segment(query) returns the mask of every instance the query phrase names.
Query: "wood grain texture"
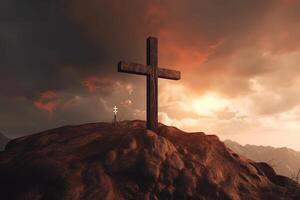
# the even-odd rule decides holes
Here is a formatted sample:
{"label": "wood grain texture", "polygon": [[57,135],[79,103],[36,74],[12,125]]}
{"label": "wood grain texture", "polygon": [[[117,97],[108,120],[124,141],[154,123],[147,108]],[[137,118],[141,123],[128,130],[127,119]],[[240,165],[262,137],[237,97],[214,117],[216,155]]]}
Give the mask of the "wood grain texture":
{"label": "wood grain texture", "polygon": [[179,80],[181,79],[181,75],[180,71],[173,70],[162,68],[158,68],[158,77],[161,78],[175,80]]}
{"label": "wood grain texture", "polygon": [[147,75],[147,128],[151,130],[156,131],[158,124],[158,97],[157,92],[158,94],[158,88],[157,86],[158,80],[157,81],[158,76],[158,71],[157,67],[158,63],[158,56],[157,58],[158,50],[158,42],[157,38],[149,37],[147,40],[147,65],[152,67],[152,74]]}
{"label": "wood grain texture", "polygon": [[[118,63],[118,72],[131,73],[131,74],[144,75],[148,75],[152,73],[153,69],[154,68],[148,65],[141,64],[130,62],[126,62],[122,61]],[[161,78],[175,80],[180,80],[181,76],[181,75],[180,71],[163,68],[158,68],[158,77]]]}
{"label": "wood grain texture", "polygon": [[118,72],[122,72],[134,74],[141,75],[147,75],[151,73],[152,71],[151,67],[146,65],[140,64],[130,62],[126,62],[122,61],[118,63]]}

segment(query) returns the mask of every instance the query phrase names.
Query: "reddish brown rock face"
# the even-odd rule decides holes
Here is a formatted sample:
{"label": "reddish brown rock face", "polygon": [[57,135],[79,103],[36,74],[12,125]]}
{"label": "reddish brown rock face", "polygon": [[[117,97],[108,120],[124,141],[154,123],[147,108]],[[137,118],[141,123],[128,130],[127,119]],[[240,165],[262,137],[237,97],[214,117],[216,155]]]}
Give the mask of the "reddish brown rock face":
{"label": "reddish brown rock face", "polygon": [[235,200],[244,199],[300,199],[299,189],[297,184],[287,178],[276,175],[271,167],[262,163],[256,163],[232,153],[216,136],[199,133],[185,133],[175,128],[162,125],[159,126],[157,133],[145,129],[145,122],[139,121],[120,122],[117,126],[107,123],[99,123],[76,126],[68,126],[47,131],[11,141],[4,152],[0,153],[0,191],[1,199],[47,199],[51,200],[60,199],[74,200],[79,199],[94,200],[105,199],[109,200],[132,199],[217,199],[231,199]]}

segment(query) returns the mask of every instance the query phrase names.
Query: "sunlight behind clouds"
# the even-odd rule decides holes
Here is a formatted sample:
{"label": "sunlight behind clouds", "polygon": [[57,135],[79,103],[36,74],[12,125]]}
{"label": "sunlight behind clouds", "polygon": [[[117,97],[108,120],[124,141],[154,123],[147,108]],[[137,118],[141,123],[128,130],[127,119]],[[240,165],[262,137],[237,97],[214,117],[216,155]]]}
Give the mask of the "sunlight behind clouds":
{"label": "sunlight behind clouds", "polygon": [[273,114],[260,113],[260,108],[262,104],[264,108],[268,103],[270,107],[272,103],[277,102],[280,95],[274,91],[270,91],[255,79],[250,80],[252,92],[248,95],[234,98],[225,97],[215,92],[209,92],[198,95],[181,84],[162,84],[159,98],[160,106],[159,119],[162,123],[178,127],[186,131],[193,132],[203,131],[207,134],[216,134],[222,139],[232,139],[244,144],[258,144],[274,146],[288,146],[300,151],[298,143],[300,136],[300,126],[298,122],[300,114],[300,106],[285,112],[280,112]]}
{"label": "sunlight behind clouds", "polygon": [[223,110],[227,107],[230,106],[230,102],[214,93],[209,93],[202,96],[198,97],[197,97],[191,100],[191,103],[187,102],[187,106],[190,105],[193,111],[200,115],[213,116],[215,115],[215,112]]}

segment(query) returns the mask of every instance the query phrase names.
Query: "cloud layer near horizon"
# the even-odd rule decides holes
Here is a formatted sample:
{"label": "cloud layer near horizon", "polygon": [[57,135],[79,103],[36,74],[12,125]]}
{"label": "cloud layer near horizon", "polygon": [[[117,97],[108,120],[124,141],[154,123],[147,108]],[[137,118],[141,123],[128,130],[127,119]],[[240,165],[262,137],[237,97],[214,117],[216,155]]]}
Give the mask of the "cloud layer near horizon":
{"label": "cloud layer near horizon", "polygon": [[263,137],[257,143],[276,145],[285,145],[300,149],[294,141],[299,140],[297,133],[300,129],[297,124],[300,117],[300,96],[297,92],[300,79],[300,25],[300,2],[292,0],[263,0],[243,1],[229,0],[149,1],[128,1],[114,0],[110,1],[54,0],[20,2],[16,0],[3,0],[0,6],[1,25],[0,34],[1,49],[0,64],[0,130],[12,137],[18,136],[66,124],[74,124],[95,121],[111,121],[111,108],[115,105],[120,106],[120,119],[145,118],[145,91],[144,78],[140,77],[116,73],[116,63],[120,60],[127,60],[145,63],[145,38],[151,34],[159,38],[159,66],[175,68],[182,71],[182,80],[178,82],[168,81],[160,81],[160,118],[162,122],[192,131],[197,130],[217,134],[222,138],[232,137],[245,143],[254,143],[257,135],[277,135],[279,139],[283,131],[292,138],[283,143]]}

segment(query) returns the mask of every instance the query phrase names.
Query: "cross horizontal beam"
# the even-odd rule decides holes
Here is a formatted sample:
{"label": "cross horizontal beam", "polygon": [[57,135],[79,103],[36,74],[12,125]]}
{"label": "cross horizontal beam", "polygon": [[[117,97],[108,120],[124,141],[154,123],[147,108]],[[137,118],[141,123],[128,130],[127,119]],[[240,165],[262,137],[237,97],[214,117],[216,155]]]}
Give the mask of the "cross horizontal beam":
{"label": "cross horizontal beam", "polygon": [[[143,75],[149,75],[152,73],[153,69],[153,67],[146,65],[129,62],[124,62],[122,61],[118,63],[118,72],[122,72],[134,74]],[[181,75],[180,71],[167,69],[165,68],[158,68],[158,77],[161,78],[175,80],[180,80],[181,76]]]}
{"label": "cross horizontal beam", "polygon": [[152,68],[151,67],[146,65],[140,64],[129,62],[124,62],[122,61],[118,63],[118,72],[122,72],[141,75],[146,75],[151,74],[152,70]]}
{"label": "cross horizontal beam", "polygon": [[161,78],[175,80],[179,80],[181,79],[181,75],[180,71],[167,69],[165,68],[158,68],[158,77]]}

